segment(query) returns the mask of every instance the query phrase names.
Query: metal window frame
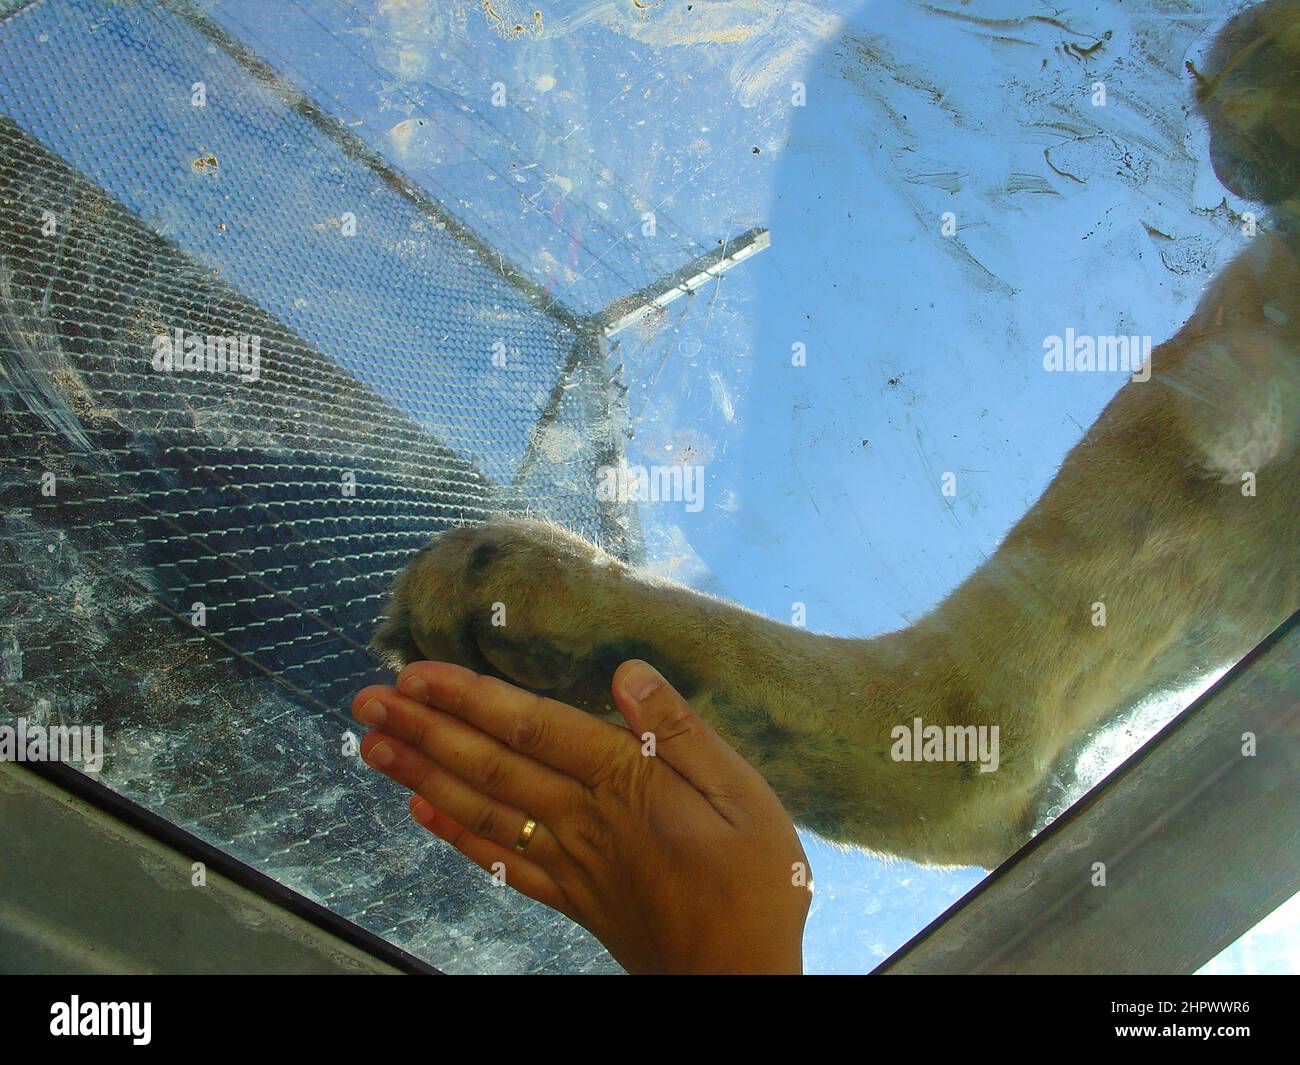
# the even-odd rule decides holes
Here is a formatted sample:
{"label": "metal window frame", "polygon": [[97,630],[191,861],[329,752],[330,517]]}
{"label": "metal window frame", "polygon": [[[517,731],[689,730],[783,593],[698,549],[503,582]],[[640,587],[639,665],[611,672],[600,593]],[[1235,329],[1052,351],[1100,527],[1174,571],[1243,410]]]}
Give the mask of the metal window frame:
{"label": "metal window frame", "polygon": [[[16,772],[32,774],[122,826],[157,844],[160,855],[176,854],[188,862],[202,862],[209,874],[223,878],[310,926],[316,934],[301,937],[328,956],[330,941],[338,941],[401,974],[443,975],[440,969],[302,894],[114,790],[72,766],[61,762],[31,762],[7,767]],[[87,832],[79,820],[61,814],[51,820],[65,835],[65,846],[76,840],[76,832]],[[151,905],[147,890],[140,890],[114,902],[125,904],[131,913],[138,907]],[[101,927],[98,933],[115,940],[120,952],[130,953],[131,934]],[[210,956],[203,958],[202,971],[225,971],[220,957]],[[86,893],[104,890],[90,877],[81,880]],[[79,932],[84,935],[96,934],[89,914]],[[247,929],[230,926],[231,935],[247,938]],[[40,896],[27,899],[29,905],[40,910]],[[0,807],[9,797],[0,789]]]}

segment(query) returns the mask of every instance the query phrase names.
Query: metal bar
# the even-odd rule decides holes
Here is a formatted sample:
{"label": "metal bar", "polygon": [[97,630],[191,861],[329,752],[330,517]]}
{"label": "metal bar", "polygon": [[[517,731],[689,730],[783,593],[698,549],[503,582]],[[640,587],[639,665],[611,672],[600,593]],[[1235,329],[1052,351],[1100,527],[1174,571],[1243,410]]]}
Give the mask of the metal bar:
{"label": "metal bar", "polygon": [[[597,465],[615,465],[623,454],[622,439],[631,435],[626,412],[613,393],[622,384],[611,375],[606,340],[614,334],[705,284],[771,244],[769,230],[756,228],[725,242],[718,250],[699,257],[634,294],[624,297],[587,319],[577,330],[573,345],[534,430],[533,438],[518,466],[512,484],[512,490],[522,485],[536,463],[538,444],[546,427],[555,421],[567,390],[576,386],[585,387],[588,415],[594,425],[603,426],[597,448]],[[621,506],[611,501],[601,504],[602,539],[606,550],[635,565],[644,559],[644,541],[635,502]],[[612,387],[601,389],[598,403],[594,382],[601,381]],[[581,374],[588,375],[585,383],[578,379]]]}
{"label": "metal bar", "polygon": [[696,258],[675,272],[657,280],[638,292],[616,301],[595,316],[605,337],[609,337],[635,323],[654,310],[663,308],[683,296],[690,294],[710,280],[719,277],[744,260],[770,246],[770,232],[766,228],[756,227],[721,245],[719,249]]}
{"label": "metal bar", "polygon": [[584,360],[584,349],[592,344],[590,328],[580,328],[576,335],[554,384],[545,406],[539,416],[532,432],[529,444],[517,467],[512,482],[512,488],[521,487],[537,461],[539,446],[546,429],[556,421],[567,389],[575,386],[574,373]]}
{"label": "metal bar", "polygon": [[[518,465],[513,481],[515,487],[522,483],[535,464],[537,442],[541,431],[555,421],[566,390],[573,386],[573,376],[581,364],[598,368],[609,378],[604,340],[637,321],[656,308],[665,306],[770,245],[769,230],[755,228],[723,244],[717,251],[698,257],[672,273],[660,278],[639,292],[619,299],[604,310],[580,322],[575,328],[575,339],[546,404],[538,418],[532,442]],[[615,457],[622,451],[616,448]]]}
{"label": "metal bar", "polygon": [[[632,437],[626,407],[626,389],[619,374],[611,369],[605,335],[597,333],[588,354],[591,361],[588,370],[591,380],[604,382],[603,395],[588,395],[593,417],[598,409],[605,415],[596,421],[602,432],[596,461],[597,467],[617,467],[624,456],[623,441]],[[633,565],[640,565],[644,560],[644,539],[637,503],[634,499],[620,505],[615,499],[600,503],[603,547],[610,553]]]}
{"label": "metal bar", "polygon": [[[1300,616],[1298,612],[1109,776],[936,921],[875,970],[887,974],[981,973],[1182,974],[1195,972],[1300,889]],[[1104,868],[1105,886],[1094,886]]]}
{"label": "metal bar", "polygon": [[[617,383],[611,374],[602,334],[591,325],[576,335],[547,403],[538,419],[528,447],[517,468],[510,487],[517,505],[520,500],[520,490],[536,464],[546,429],[557,420],[566,393],[572,388],[579,388],[587,422],[594,432],[594,455],[591,484],[593,495],[600,467],[617,465],[623,452],[622,441],[626,433],[626,420],[622,415],[622,405],[614,394]],[[643,558],[643,544],[635,502],[599,501],[601,538],[604,549],[629,564],[639,564]]]}

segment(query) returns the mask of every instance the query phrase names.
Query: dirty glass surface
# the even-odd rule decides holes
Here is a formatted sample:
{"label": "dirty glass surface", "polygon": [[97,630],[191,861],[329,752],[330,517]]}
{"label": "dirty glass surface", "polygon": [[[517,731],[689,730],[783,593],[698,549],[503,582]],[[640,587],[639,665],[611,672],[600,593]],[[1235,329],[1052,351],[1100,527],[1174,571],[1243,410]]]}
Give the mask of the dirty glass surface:
{"label": "dirty glass surface", "polygon": [[[608,971],[616,968],[594,940],[543,908],[499,889],[407,820],[401,796],[346,753],[348,693],[381,673],[361,647],[390,577],[431,532],[502,506],[541,509],[590,536],[627,536],[625,553],[659,572],[786,622],[800,603],[812,630],[869,637],[918,619],[993,551],[1125,378],[1103,373],[1059,381],[1041,371],[1041,338],[1082,320],[1163,340],[1185,321],[1207,283],[1239,246],[1230,198],[1212,174],[1184,68],[1232,8],[1219,1],[1079,4],[916,2],[326,0],[127,4],[49,1],[12,5],[0,28],[0,157],[5,232],[22,234],[0,264],[13,368],[6,405],[4,682],[10,713],[108,725],[103,781],[434,964],[451,971]],[[984,876],[879,859],[806,837],[817,886],[805,947],[810,972],[865,971],[884,958]],[[269,336],[264,398],[138,371],[139,352],[181,319],[186,331]],[[583,489],[593,464],[618,453],[633,463],[692,463],[705,469],[704,505],[642,504],[635,515],[600,513]],[[680,298],[639,316],[567,372],[584,325],[707,255],[724,257],[757,230],[772,242]],[[1215,679],[1167,694],[1096,739],[1058,786],[1057,813]],[[527,371],[510,377],[491,358],[501,349]],[[65,486],[41,499],[35,487],[51,469]],[[964,485],[954,498],[934,490],[947,470]],[[211,606],[216,630],[195,623],[194,604]],[[1123,106],[1097,106],[1096,83]]]}

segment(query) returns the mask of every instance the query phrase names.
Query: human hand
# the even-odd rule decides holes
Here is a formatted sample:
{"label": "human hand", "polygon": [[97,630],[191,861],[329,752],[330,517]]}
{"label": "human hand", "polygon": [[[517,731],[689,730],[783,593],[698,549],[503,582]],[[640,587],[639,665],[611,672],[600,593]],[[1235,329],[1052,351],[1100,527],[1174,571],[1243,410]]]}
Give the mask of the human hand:
{"label": "human hand", "polygon": [[628,661],[615,672],[611,690],[627,729],[454,664],[413,662],[398,676],[397,687],[368,686],[352,702],[355,717],[375,729],[361,741],[365,761],[413,792],[411,817],[485,869],[504,876],[507,884],[584,925],[630,972],[801,972],[801,938],[811,897],[811,872],[793,824],[766,782],[693,711],[656,671],[640,661]]}

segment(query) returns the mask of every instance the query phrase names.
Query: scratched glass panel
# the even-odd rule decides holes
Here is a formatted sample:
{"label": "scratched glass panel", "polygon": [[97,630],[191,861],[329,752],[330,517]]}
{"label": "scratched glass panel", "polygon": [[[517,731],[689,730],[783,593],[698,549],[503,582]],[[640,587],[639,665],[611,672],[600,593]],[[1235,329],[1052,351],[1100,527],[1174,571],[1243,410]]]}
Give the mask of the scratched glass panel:
{"label": "scratched glass panel", "polygon": [[[340,753],[350,692],[384,674],[363,648],[391,576],[430,533],[503,507],[541,510],[667,575],[787,623],[797,603],[814,631],[867,638],[919,620],[992,554],[1127,377],[1043,373],[1043,338],[1074,328],[1167,339],[1240,246],[1244,203],[1215,179],[1189,73],[1235,4],[1090,4],[877,2],[400,0],[112,4],[47,2],[14,7],[0,26],[0,177],[3,181],[6,395],[4,681],[9,713],[109,726],[105,782],[436,965],[456,972],[613,970],[598,944],[548,911],[489,884],[406,820],[400,794]],[[818,886],[805,947],[810,971],[863,971],[883,959],[981,879],[983,870],[889,862],[805,835]],[[1059,767],[1036,823],[1055,816],[1209,684],[1223,665],[1206,666],[1151,694]],[[157,378],[139,365],[141,346],[180,321],[189,330],[268,337],[265,389]],[[703,497],[610,508],[592,501],[590,471],[614,457],[703,469]],[[593,326],[604,336],[603,359],[572,361]],[[499,374],[489,356],[498,343],[525,371]],[[64,476],[53,499],[33,494],[46,469]],[[68,222],[52,239],[41,232],[42,209]]]}

